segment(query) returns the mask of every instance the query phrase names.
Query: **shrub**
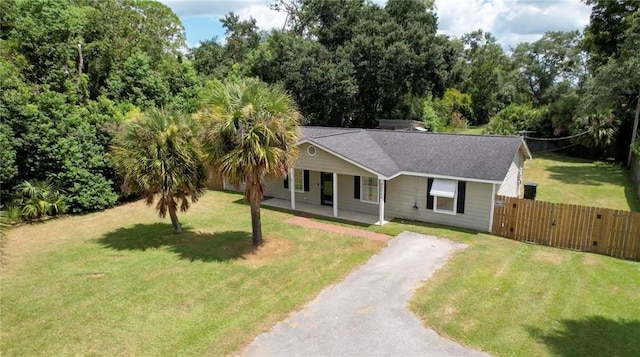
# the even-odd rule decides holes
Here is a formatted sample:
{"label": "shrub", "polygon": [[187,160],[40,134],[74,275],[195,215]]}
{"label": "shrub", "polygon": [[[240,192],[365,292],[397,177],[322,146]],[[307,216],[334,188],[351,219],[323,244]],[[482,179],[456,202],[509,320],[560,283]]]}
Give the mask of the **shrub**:
{"label": "shrub", "polygon": [[28,181],[24,181],[15,187],[16,192],[12,206],[20,208],[20,214],[22,219],[29,220],[39,219],[45,216],[51,216],[66,212],[65,198],[54,186],[49,179],[44,181],[36,181],[32,183]]}
{"label": "shrub", "polygon": [[442,131],[443,127],[444,127],[442,119],[438,115],[433,107],[432,99],[428,98],[423,101],[423,121],[427,129],[435,132]]}
{"label": "shrub", "polygon": [[484,128],[484,133],[490,134],[507,135],[517,135],[519,131],[532,131],[541,132],[547,130],[542,130],[546,111],[532,108],[527,104],[511,104],[502,110],[491,119],[488,125]]}

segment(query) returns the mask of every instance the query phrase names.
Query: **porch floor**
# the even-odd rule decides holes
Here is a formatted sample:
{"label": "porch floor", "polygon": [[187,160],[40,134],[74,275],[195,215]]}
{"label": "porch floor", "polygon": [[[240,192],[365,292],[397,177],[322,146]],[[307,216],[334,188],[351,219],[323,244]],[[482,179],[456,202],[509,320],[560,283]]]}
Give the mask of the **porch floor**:
{"label": "porch floor", "polygon": [[[371,225],[379,225],[379,216],[377,215],[353,211],[342,209],[338,209],[338,219]],[[310,213],[315,215],[333,218],[333,207],[329,206],[312,204],[296,201],[296,207],[295,211]],[[273,207],[287,209],[291,210],[291,204],[289,200],[287,200],[276,198],[271,198],[263,201],[261,204],[268,207]],[[383,224],[391,220],[389,217],[385,217]]]}

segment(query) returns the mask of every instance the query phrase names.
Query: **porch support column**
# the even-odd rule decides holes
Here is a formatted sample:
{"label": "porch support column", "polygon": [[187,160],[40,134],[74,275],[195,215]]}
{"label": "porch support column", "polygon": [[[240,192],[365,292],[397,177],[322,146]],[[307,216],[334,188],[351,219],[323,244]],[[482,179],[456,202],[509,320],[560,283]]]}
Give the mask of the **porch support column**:
{"label": "porch support column", "polygon": [[333,172],[333,177],[332,181],[333,187],[333,217],[338,217],[338,177],[337,173]]}
{"label": "porch support column", "polygon": [[379,198],[379,224],[381,227],[384,223],[385,200],[384,198],[385,186],[385,180],[380,179],[378,180],[379,184]]}
{"label": "porch support column", "polygon": [[291,209],[294,210],[296,209],[295,202],[295,179],[294,174],[295,176],[295,171],[292,167],[289,170],[289,185],[290,193]]}

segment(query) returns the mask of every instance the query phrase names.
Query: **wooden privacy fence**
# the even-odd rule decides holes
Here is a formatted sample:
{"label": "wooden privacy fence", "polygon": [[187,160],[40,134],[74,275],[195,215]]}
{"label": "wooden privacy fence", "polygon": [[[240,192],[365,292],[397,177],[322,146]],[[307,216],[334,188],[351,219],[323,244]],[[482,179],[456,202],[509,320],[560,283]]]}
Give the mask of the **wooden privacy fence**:
{"label": "wooden privacy fence", "polygon": [[640,260],[640,213],[634,212],[565,204],[561,204],[502,196],[496,196],[492,233],[507,238],[560,248],[565,248],[608,255],[619,258],[634,260]]}

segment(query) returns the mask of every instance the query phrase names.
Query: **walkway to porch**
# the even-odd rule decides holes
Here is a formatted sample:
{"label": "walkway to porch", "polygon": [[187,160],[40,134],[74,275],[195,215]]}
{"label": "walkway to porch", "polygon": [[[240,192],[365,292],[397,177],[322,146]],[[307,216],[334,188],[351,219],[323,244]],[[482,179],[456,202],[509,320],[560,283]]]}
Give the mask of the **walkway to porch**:
{"label": "walkway to porch", "polygon": [[[349,221],[371,225],[379,225],[379,219],[378,215],[352,211],[343,209],[339,209],[337,218]],[[330,206],[312,204],[296,201],[296,211],[310,213],[315,215],[333,218],[333,208]],[[291,201],[277,198],[271,198],[263,201],[261,204],[268,207],[273,207],[287,209],[291,210]],[[383,224],[388,222],[391,218],[385,217]]]}

